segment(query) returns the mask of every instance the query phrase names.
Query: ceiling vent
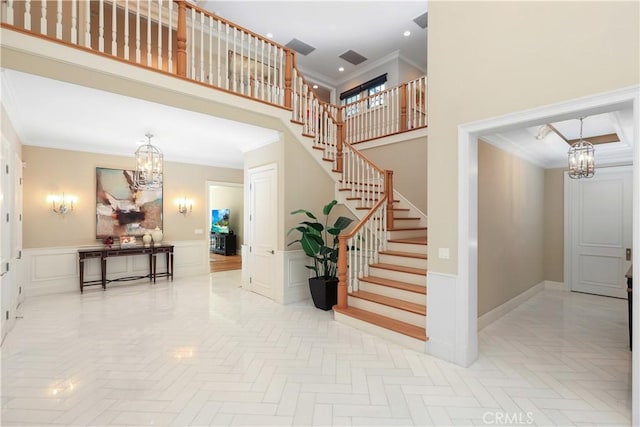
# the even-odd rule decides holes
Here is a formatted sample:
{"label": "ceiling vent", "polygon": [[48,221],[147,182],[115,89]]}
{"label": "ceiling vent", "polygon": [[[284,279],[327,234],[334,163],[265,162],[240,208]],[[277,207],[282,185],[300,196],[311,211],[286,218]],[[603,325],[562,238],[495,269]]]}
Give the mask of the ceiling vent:
{"label": "ceiling vent", "polygon": [[354,65],[358,65],[363,62],[367,60],[367,58],[363,56],[352,50],[350,50],[340,55],[339,57],[350,63]]}
{"label": "ceiling vent", "polygon": [[428,12],[425,12],[425,13],[413,19],[413,20],[417,25],[423,29],[426,29],[427,27],[427,18]]}
{"label": "ceiling vent", "polygon": [[294,38],[284,46],[290,48],[299,53],[305,56],[314,51],[316,48],[309,45],[299,40]]}

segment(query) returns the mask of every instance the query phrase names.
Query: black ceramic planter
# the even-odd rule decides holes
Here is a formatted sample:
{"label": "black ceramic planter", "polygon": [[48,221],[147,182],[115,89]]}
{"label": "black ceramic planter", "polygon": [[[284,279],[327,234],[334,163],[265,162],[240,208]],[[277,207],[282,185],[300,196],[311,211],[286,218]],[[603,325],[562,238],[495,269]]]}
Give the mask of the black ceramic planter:
{"label": "black ceramic planter", "polygon": [[312,297],[315,307],[326,311],[332,309],[333,306],[337,304],[337,290],[338,280],[337,278],[327,279],[320,277],[309,279],[309,284]]}

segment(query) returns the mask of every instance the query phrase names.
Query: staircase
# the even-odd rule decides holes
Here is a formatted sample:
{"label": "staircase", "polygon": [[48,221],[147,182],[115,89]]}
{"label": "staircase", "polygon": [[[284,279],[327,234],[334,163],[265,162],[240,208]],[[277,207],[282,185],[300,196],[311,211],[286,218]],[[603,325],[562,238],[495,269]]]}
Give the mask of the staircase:
{"label": "staircase", "polygon": [[[392,188],[379,170],[352,146],[344,144],[342,166],[338,165],[336,141],[327,141],[321,130],[310,128],[303,116],[302,120],[293,120],[292,124],[302,126],[301,133],[307,149],[336,182],[336,199],[347,206],[359,220],[366,220],[376,207],[385,212],[392,220],[379,218],[363,225],[365,238],[356,238],[347,246],[352,247],[365,242],[356,252],[355,259],[363,252],[374,253],[361,268],[355,267],[351,259],[348,264],[348,290],[344,307],[340,303],[334,307],[334,319],[420,352],[425,352],[428,338],[426,332],[426,308],[427,238],[426,217]],[[386,193],[394,195],[392,200],[383,200],[388,185]],[[307,111],[320,111],[321,107],[315,106]],[[359,162],[362,166],[353,166]],[[357,268],[362,271],[353,272]]]}

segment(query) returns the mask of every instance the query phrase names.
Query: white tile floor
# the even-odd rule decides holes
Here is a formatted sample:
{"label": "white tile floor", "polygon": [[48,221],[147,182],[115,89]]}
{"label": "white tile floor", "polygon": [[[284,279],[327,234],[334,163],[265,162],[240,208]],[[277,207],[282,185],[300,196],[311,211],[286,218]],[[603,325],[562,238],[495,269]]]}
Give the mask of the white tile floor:
{"label": "white tile floor", "polygon": [[362,425],[630,425],[630,353],[628,349],[626,301],[546,290],[480,332],[481,356],[475,364],[466,369],[400,347],[333,321],[331,312],[319,311],[306,302],[285,307],[239,288],[239,270],[149,285],[145,283],[86,290],[85,294],[66,294],[28,299],[18,310],[21,317],[2,345],[2,425],[174,425]]}

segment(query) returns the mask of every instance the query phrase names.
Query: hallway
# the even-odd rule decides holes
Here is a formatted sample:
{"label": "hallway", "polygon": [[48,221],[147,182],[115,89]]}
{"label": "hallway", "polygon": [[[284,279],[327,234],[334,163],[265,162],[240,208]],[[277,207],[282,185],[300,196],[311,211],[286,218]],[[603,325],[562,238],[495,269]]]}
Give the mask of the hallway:
{"label": "hallway", "polygon": [[480,332],[480,360],[466,369],[395,345],[333,321],[332,313],[314,309],[310,301],[284,306],[239,288],[240,270],[149,284],[143,283],[109,287],[106,292],[94,288],[83,295],[70,293],[30,298],[20,308],[16,328],[7,336],[2,349],[2,425],[370,425],[472,425],[493,424],[507,416],[523,425],[630,424],[630,354],[628,347],[626,300],[545,290]]}

